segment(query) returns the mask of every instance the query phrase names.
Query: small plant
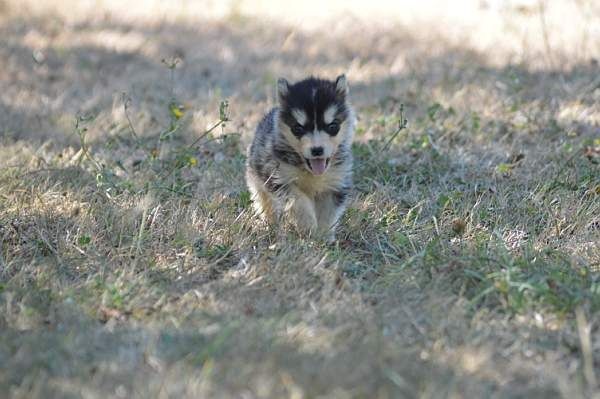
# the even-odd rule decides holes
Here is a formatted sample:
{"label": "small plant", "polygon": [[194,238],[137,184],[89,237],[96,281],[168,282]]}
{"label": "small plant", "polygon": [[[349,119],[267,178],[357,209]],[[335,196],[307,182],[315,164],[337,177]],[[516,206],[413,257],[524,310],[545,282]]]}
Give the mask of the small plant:
{"label": "small plant", "polygon": [[169,151],[165,153],[163,143],[168,142],[173,143],[184,126],[186,113],[189,108],[178,100],[175,94],[175,84],[176,70],[182,60],[175,56],[161,61],[169,69],[169,99],[166,105],[169,121],[166,127],[158,133],[158,139],[156,145],[145,146],[134,124],[129,112],[132,100],[125,92],[122,96],[123,107],[129,130],[138,147],[144,149],[147,154],[146,161],[159,176],[141,190],[154,189],[188,197],[192,184],[183,177],[181,173],[183,169],[197,167],[201,159],[198,152],[201,147],[214,140],[211,135],[216,129],[221,128],[220,138],[227,138],[237,133],[226,134],[223,129],[230,120],[229,104],[227,100],[220,101],[219,110],[219,120],[202,133],[188,145],[168,146]]}
{"label": "small plant", "polygon": [[77,240],[77,242],[80,247],[84,247],[88,245],[91,241],[91,237],[88,235],[81,235]]}
{"label": "small plant", "polygon": [[385,151],[389,148],[394,139],[398,136],[401,131],[406,129],[408,124],[408,120],[405,118],[404,113],[404,104],[400,104],[400,106],[399,110],[400,116],[398,122],[398,126],[396,130],[384,145],[382,150]]}
{"label": "small plant", "polygon": [[95,167],[99,170],[103,169],[100,164],[93,156],[90,151],[90,149],[86,140],[88,129],[85,125],[88,122],[92,121],[95,118],[91,115],[78,115],[75,120],[75,131],[79,139],[80,143],[80,151],[77,157],[77,166],[80,166],[82,161],[85,159],[87,159],[92,162]]}

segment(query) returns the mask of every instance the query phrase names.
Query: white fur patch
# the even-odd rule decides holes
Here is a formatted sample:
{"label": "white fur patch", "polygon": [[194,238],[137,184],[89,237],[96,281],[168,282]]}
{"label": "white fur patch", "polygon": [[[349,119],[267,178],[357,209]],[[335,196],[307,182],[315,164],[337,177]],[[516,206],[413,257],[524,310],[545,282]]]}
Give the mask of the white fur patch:
{"label": "white fur patch", "polygon": [[304,125],[307,121],[307,116],[305,112],[299,109],[294,108],[294,109],[291,110],[292,115],[300,125]]}
{"label": "white fur patch", "polygon": [[323,153],[323,157],[328,158],[334,153],[339,143],[335,141],[336,138],[332,137],[324,132],[315,130],[312,134],[308,134],[303,136],[300,140],[301,151],[302,155],[306,158],[311,158],[311,149],[315,147],[322,147],[324,151]]}
{"label": "white fur patch", "polygon": [[306,170],[301,169],[287,164],[281,164],[279,172],[280,173],[277,177],[277,183],[282,184],[290,184],[292,183],[310,198],[313,198],[320,193],[333,190],[338,190],[345,184],[348,174],[351,173],[350,164],[336,167],[332,167],[324,174],[316,176]]}
{"label": "white fur patch", "polygon": [[337,107],[335,104],[330,106],[325,110],[323,116],[325,124],[329,124],[333,121],[337,111]]}

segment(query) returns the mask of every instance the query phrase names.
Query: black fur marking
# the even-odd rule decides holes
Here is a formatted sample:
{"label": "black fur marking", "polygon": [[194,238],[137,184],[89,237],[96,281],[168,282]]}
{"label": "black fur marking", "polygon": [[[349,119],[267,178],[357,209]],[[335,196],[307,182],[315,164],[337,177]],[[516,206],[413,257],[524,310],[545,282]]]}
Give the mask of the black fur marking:
{"label": "black fur marking", "polygon": [[267,172],[263,167],[262,163],[258,162],[254,159],[252,159],[250,163],[250,167],[253,169],[256,174],[262,181],[266,181],[269,177],[269,175]]}
{"label": "black fur marking", "polygon": [[279,196],[287,194],[289,191],[289,187],[286,185],[279,184],[274,182],[273,179],[270,179],[266,181],[265,185],[269,192],[273,193]]}
{"label": "black fur marking", "polygon": [[255,133],[255,137],[250,148],[249,154],[251,159],[254,159],[259,148],[264,146],[264,145],[267,140],[269,135],[273,135],[274,121],[274,116],[277,111],[277,108],[272,108],[262,119],[256,129]]}
{"label": "black fur marking", "polygon": [[350,193],[350,187],[344,187],[337,191],[333,192],[333,199],[334,203],[336,206],[340,206],[344,204],[348,198]]}
{"label": "black fur marking", "polygon": [[302,158],[293,148],[288,145],[284,143],[279,142],[273,145],[273,151],[275,158],[281,161],[294,166],[302,166],[303,162]]}
{"label": "black fur marking", "polygon": [[257,134],[261,134],[270,133],[273,131],[274,123],[274,116],[278,109],[279,108],[273,108],[264,116],[257,127],[256,132]]}
{"label": "black fur marking", "polygon": [[263,164],[257,161],[255,161],[250,163],[250,167],[254,170],[255,173],[263,183],[265,187],[268,191],[277,195],[286,194],[289,190],[288,186],[276,182],[274,178],[275,174],[276,174],[274,170],[268,169],[263,166]]}
{"label": "black fur marking", "polygon": [[[348,112],[345,102],[345,94],[336,89],[336,83],[328,80],[323,80],[312,77],[291,85],[286,95],[280,99],[282,108],[280,114],[281,120],[292,129],[298,122],[293,116],[291,110],[296,109],[303,110],[307,117],[307,121],[303,125],[304,131],[297,130],[294,135],[299,138],[306,134],[314,131],[315,127],[321,131],[328,131],[327,125],[324,121],[324,113],[330,106],[335,104],[338,108],[335,117],[341,124],[348,118]],[[338,132],[332,131],[327,133],[334,137]]]}
{"label": "black fur marking", "polygon": [[[256,177],[263,182],[264,187],[270,192],[278,196],[286,196],[289,192],[289,187],[277,182],[278,169],[280,162],[285,162],[294,165],[302,165],[303,160],[288,144],[277,141],[273,142],[277,138],[276,127],[276,114],[279,108],[274,108],[265,115],[258,125],[255,133],[255,137],[249,151],[248,166]],[[269,143],[273,143],[272,153],[265,151]]]}
{"label": "black fur marking", "polygon": [[349,146],[343,144],[341,145],[340,145],[332,160],[332,165],[336,166],[337,165],[341,165],[351,159],[352,155],[351,151],[349,147]]}

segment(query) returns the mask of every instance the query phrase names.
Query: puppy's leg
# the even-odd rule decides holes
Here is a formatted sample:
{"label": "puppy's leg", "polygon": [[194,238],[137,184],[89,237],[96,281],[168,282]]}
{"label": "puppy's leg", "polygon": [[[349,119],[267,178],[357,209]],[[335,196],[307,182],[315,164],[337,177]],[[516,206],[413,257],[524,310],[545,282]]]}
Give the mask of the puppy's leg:
{"label": "puppy's leg", "polygon": [[315,206],[318,224],[318,230],[325,240],[332,243],[335,239],[335,232],[338,222],[346,207],[347,198],[349,190],[342,190],[340,191],[323,193],[315,199]]}
{"label": "puppy's leg", "polygon": [[267,192],[262,181],[249,172],[247,175],[247,184],[251,194],[251,198],[255,212],[262,220],[270,224],[274,222],[276,217],[275,212],[275,208],[271,194]]}
{"label": "puppy's leg", "polygon": [[276,215],[274,203],[271,194],[263,190],[259,190],[257,194],[257,201],[260,205],[260,216],[263,220],[269,224],[273,224],[276,219]]}
{"label": "puppy's leg", "polygon": [[286,209],[292,217],[299,231],[304,234],[310,235],[317,230],[317,217],[316,217],[314,201],[301,191],[296,188],[289,191]]}

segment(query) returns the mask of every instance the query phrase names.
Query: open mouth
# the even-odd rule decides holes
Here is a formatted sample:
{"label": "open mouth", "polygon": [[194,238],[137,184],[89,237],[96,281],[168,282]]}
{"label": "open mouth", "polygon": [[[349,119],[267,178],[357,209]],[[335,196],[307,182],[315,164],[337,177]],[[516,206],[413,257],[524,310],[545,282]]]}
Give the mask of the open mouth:
{"label": "open mouth", "polygon": [[310,158],[312,159],[305,158],[305,160],[311,172],[315,175],[319,175],[323,174],[326,170],[329,164],[330,158]]}

